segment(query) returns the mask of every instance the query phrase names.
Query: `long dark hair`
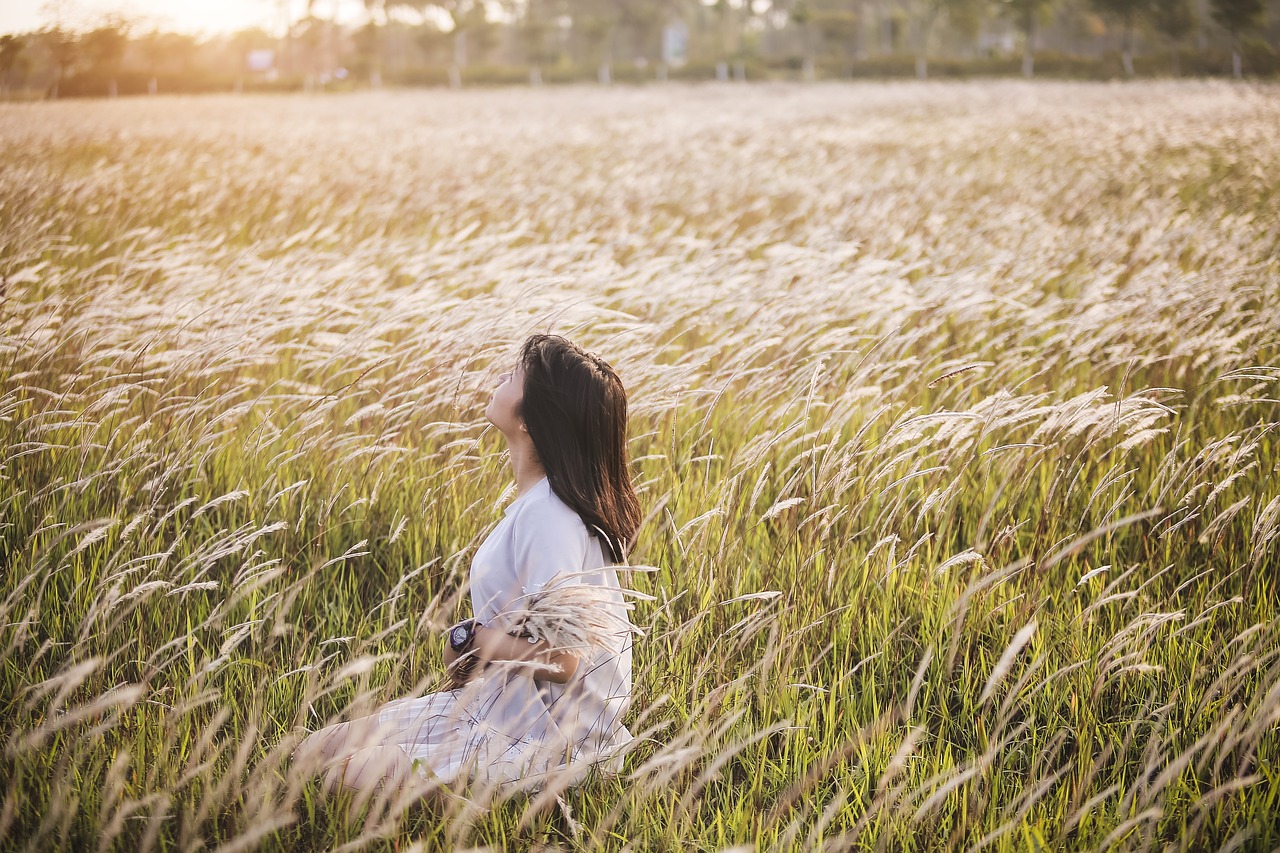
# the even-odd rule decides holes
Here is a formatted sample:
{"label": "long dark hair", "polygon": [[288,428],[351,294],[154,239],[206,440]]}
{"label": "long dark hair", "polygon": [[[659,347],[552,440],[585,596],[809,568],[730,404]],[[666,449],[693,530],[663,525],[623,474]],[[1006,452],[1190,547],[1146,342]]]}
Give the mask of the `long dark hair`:
{"label": "long dark hair", "polygon": [[630,478],[627,447],[627,401],[623,383],[609,364],[561,336],[537,334],[526,339],[519,360],[523,371],[523,400],[519,411],[554,494],[578,514],[592,534],[601,534],[604,548],[612,562],[623,562],[634,541],[641,519],[640,505]]}

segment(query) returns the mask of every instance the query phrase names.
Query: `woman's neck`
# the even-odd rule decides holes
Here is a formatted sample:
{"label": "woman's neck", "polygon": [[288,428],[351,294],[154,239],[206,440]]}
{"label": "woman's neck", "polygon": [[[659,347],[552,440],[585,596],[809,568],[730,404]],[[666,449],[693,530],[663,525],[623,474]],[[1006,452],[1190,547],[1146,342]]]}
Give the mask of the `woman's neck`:
{"label": "woman's neck", "polygon": [[516,483],[517,497],[522,496],[546,476],[542,465],[530,440],[509,442],[509,458]]}

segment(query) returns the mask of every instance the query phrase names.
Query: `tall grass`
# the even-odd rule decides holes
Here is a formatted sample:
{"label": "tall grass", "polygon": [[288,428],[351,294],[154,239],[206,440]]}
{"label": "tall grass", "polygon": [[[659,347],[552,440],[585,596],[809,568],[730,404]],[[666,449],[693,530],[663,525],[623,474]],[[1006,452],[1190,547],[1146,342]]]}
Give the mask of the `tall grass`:
{"label": "tall grass", "polygon": [[[1280,100],[1273,89],[1191,83],[1112,86],[981,84],[373,94],[331,99],[216,98],[0,106],[0,277],[0,578],[0,840],[17,849],[572,847],[594,849],[1234,848],[1270,849],[1280,843],[1280,627],[1275,568],[1280,557],[1280,234]],[[646,513],[631,584],[644,594],[631,729],[639,734],[622,775],[525,794],[419,786],[362,801],[329,801],[288,756],[307,731],[441,683],[442,629],[464,611],[468,560],[512,493],[499,439],[482,422],[482,400],[524,336],[539,329],[565,333],[604,354],[631,393],[634,468]]]}

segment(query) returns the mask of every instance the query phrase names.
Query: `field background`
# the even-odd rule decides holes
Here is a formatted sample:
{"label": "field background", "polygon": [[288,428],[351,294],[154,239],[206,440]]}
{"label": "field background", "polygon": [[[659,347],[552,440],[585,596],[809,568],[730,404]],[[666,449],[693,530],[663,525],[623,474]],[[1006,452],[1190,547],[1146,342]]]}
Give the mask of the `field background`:
{"label": "field background", "polygon": [[[1280,590],[1280,408],[1280,89],[1207,83],[1043,84],[1003,83],[522,90],[0,105],[0,580],[0,846],[16,848],[394,849],[485,846],[631,849],[1274,848],[1280,843]],[[287,757],[306,731],[437,684],[443,627],[462,615],[468,559],[513,493],[499,437],[483,423],[483,400],[527,333],[559,331],[602,353],[630,389],[634,468],[647,516],[635,554],[640,640],[631,727],[640,737],[622,775],[538,799],[476,790],[423,806],[417,792],[365,802],[327,801]]]}

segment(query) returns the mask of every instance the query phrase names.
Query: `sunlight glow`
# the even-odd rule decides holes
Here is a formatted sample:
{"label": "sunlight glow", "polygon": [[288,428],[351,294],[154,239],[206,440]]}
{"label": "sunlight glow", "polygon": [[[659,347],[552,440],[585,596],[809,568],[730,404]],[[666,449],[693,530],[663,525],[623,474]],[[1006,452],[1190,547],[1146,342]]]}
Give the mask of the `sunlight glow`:
{"label": "sunlight glow", "polygon": [[[57,23],[77,28],[92,27],[108,14],[118,12],[133,22],[134,30],[146,31],[155,28],[207,35],[226,33],[253,27],[260,27],[272,32],[282,30],[285,19],[296,20],[305,14],[306,0],[4,0],[0,5],[0,32],[17,32],[34,30]],[[365,19],[364,4],[359,0],[317,0],[313,5],[315,14],[344,23],[359,23]]]}

